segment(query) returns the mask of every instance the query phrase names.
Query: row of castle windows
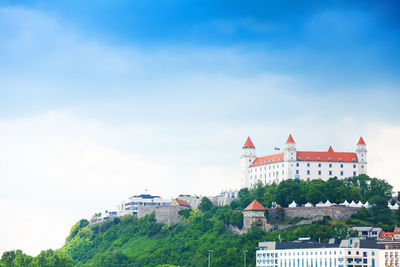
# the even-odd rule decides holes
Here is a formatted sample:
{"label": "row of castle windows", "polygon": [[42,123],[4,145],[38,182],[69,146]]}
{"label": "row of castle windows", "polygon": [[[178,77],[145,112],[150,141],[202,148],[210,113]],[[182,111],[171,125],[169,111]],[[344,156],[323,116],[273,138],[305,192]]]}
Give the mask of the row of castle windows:
{"label": "row of castle windows", "polygon": [[[296,167],[298,167],[301,165],[298,163],[296,163]],[[342,164],[340,164],[340,168],[343,168],[344,165]],[[319,162],[318,167],[320,167],[323,165],[320,163]],[[307,167],[310,167],[310,163],[307,163]],[[332,168],[332,164],[329,164],[329,168]],[[356,168],[356,164],[353,164],[353,168]]]}
{"label": "row of castle windows", "polygon": [[[322,171],[320,169],[318,172],[318,175],[322,175]],[[340,176],[343,176],[344,174],[344,172],[342,171],[340,171]],[[356,176],[357,174],[357,172],[355,171],[353,171],[353,176]],[[310,175],[310,170],[307,170],[307,175]],[[332,173],[334,172],[330,171],[329,172],[330,177],[332,175],[333,175]],[[299,173],[299,170],[296,170],[296,175],[300,174]]]}

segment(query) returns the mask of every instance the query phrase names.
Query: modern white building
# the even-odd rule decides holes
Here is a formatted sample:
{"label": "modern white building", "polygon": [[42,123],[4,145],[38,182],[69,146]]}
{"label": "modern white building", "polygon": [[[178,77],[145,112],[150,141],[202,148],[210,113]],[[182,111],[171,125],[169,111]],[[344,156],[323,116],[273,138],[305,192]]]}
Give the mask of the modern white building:
{"label": "modern white building", "polygon": [[358,266],[363,267],[374,267],[399,266],[399,257],[400,249],[395,246],[375,240],[355,238],[351,238],[346,240],[332,240],[328,243],[321,243],[313,241],[277,242],[260,242],[258,250],[256,252],[256,266],[259,267],[354,267]]}
{"label": "modern white building", "polygon": [[126,201],[121,202],[121,204],[117,206],[117,210],[130,211],[134,213],[136,213],[138,209],[139,206],[168,206],[171,204],[171,200],[167,200],[163,199],[159,196],[155,196],[148,194],[142,194],[140,195],[136,195],[131,197]]}
{"label": "modern white building", "polygon": [[267,156],[257,157],[255,147],[249,136],[242,148],[241,163],[241,187],[252,187],[260,181],[264,184],[278,183],[287,179],[300,179],[304,180],[321,179],[327,180],[331,177],[345,178],[367,173],[367,154],[366,145],[362,137],[358,141],[355,152],[335,152],[332,147],[325,151],[297,151],[296,144],[291,134],[286,142],[283,152]]}
{"label": "modern white building", "polygon": [[359,237],[370,238],[378,239],[380,233],[383,229],[378,227],[351,227],[350,229],[349,227],[349,232],[357,231]]}

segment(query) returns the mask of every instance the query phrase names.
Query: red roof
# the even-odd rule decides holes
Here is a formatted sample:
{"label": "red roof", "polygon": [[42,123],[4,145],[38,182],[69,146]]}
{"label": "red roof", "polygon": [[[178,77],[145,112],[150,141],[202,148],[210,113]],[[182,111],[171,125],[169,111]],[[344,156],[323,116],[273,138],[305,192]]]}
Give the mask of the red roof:
{"label": "red roof", "polygon": [[287,143],[295,143],[293,137],[290,135],[292,134],[290,134],[286,142]]}
{"label": "red roof", "polygon": [[343,162],[358,162],[358,158],[356,154],[357,153],[349,152],[334,152],[332,148],[330,146],[330,149],[326,152],[301,151],[297,151],[296,155],[298,161],[324,161]]}
{"label": "red roof", "polygon": [[394,232],[395,234],[399,234],[400,232],[400,227],[395,227]]}
{"label": "red roof", "polygon": [[270,156],[259,157],[254,160],[252,165],[250,166],[252,167],[260,165],[269,164],[278,162],[282,162],[284,159],[284,153],[278,153],[280,154],[268,155]]}
{"label": "red roof", "polygon": [[244,148],[255,148],[252,141],[251,141],[250,137],[248,137],[243,147]]}
{"label": "red roof", "polygon": [[379,238],[382,239],[392,239],[394,237],[394,233],[392,232],[387,232],[381,231],[379,235]]}
{"label": "red roof", "polygon": [[178,200],[176,200],[179,205],[182,206],[190,207],[189,203],[187,201],[176,199]]}
{"label": "red roof", "polygon": [[330,153],[334,152],[332,146],[330,146],[328,150],[329,153],[330,151]]}
{"label": "red roof", "polygon": [[256,200],[255,200],[247,206],[244,210],[247,211],[265,211],[265,208]]}
{"label": "red roof", "polygon": [[361,136],[357,144],[358,145],[365,145],[365,143],[362,137]]}

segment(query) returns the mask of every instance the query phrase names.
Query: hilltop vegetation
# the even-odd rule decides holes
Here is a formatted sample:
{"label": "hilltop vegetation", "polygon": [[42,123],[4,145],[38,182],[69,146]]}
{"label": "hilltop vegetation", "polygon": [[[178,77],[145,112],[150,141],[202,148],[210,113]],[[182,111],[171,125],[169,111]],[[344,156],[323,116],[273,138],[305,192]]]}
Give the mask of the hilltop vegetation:
{"label": "hilltop vegetation", "polygon": [[[224,207],[215,207],[207,198],[203,198],[198,209],[181,211],[181,221],[176,224],[163,224],[156,221],[154,214],[139,219],[128,215],[105,223],[91,226],[87,220],[81,220],[73,226],[64,246],[56,251],[44,251],[38,256],[34,258],[24,254],[20,251],[5,252],[0,262],[0,266],[54,266],[55,262],[59,266],[207,266],[208,250],[213,250],[211,258],[213,266],[243,266],[243,249],[248,251],[247,258],[248,266],[254,266],[255,258],[255,248],[258,242],[263,240],[286,241],[308,236],[316,240],[326,240],[332,237],[344,238],[348,236],[347,228],[356,225],[378,225],[389,231],[396,224],[400,224],[400,211],[391,212],[386,202],[390,200],[392,187],[385,181],[363,175],[342,180],[334,178],[324,181],[317,180],[309,181],[288,180],[277,185],[257,186],[252,189],[242,189],[239,194],[239,199]],[[361,209],[351,220],[334,220],[326,219],[322,221],[300,226],[294,226],[286,230],[266,233],[257,228],[253,228],[246,234],[238,235],[228,230],[229,224],[241,228],[243,220],[241,210],[255,199],[268,208],[274,201],[285,207],[294,200],[299,204],[310,202],[314,203],[328,199],[332,202],[355,201],[369,201],[372,206],[369,210]],[[284,220],[284,213],[281,219]]]}

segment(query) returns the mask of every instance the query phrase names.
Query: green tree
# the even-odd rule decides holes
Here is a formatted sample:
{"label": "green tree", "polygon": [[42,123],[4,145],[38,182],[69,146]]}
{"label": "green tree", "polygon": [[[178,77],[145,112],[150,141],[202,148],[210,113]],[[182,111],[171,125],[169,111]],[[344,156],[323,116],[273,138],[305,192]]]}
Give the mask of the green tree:
{"label": "green tree", "polygon": [[62,267],[69,267],[74,265],[74,262],[72,258],[68,255],[60,252],[56,252],[50,249],[49,250],[41,251],[40,254],[33,259],[33,264],[34,264],[41,267],[55,267],[53,266]]}
{"label": "green tree", "polygon": [[201,212],[211,211],[214,205],[212,203],[207,197],[203,197],[199,205],[199,210],[203,211]]}
{"label": "green tree", "polygon": [[240,211],[235,211],[231,213],[230,220],[230,224],[235,226],[239,228],[240,230],[243,226],[243,213]]}

